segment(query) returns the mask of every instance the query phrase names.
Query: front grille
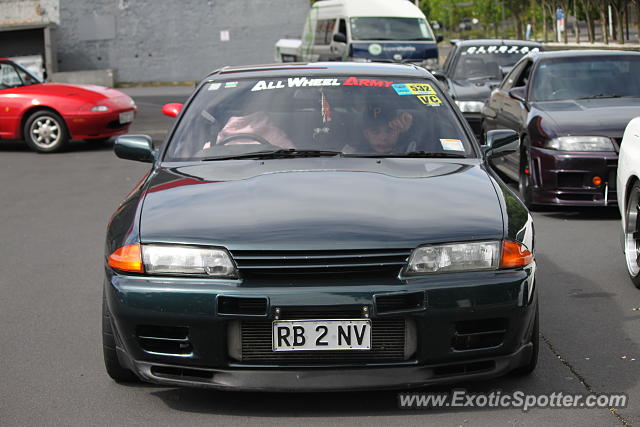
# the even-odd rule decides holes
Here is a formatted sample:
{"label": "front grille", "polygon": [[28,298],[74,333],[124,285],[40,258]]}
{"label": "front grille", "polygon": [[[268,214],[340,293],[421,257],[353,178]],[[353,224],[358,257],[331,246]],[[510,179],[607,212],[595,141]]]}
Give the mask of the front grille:
{"label": "front grille", "polygon": [[581,188],[585,186],[585,179],[584,174],[580,173],[560,172],[557,177],[558,181],[558,187],[563,188]]}
{"label": "front grille", "polygon": [[183,327],[151,326],[146,325],[142,326],[138,326],[136,335],[143,350],[150,353],[157,354],[167,355],[188,356],[192,354],[193,347],[189,339],[188,328]]}
{"label": "front grille", "polygon": [[[272,352],[272,320],[243,320],[239,329],[241,340],[241,349],[240,360],[245,363],[258,364],[281,364],[302,365],[313,364],[342,364],[376,362],[381,363],[387,363],[400,362],[406,360],[405,325],[405,318],[391,318],[387,319],[372,319],[372,335],[371,350]],[[334,319],[363,318],[361,307],[351,308],[332,308],[311,310],[304,308],[293,308],[281,307],[282,319]],[[411,343],[408,347],[415,349],[415,343]],[[230,334],[235,332],[230,327]],[[409,338],[415,340],[415,335]]]}
{"label": "front grille", "polygon": [[365,273],[374,274],[386,272],[396,275],[405,264],[412,249],[378,249],[372,250],[289,251],[233,251],[232,255],[237,264],[238,268],[243,276],[288,275],[332,274],[339,275]]}
{"label": "front grille", "polygon": [[415,292],[413,293],[407,293],[384,295],[381,296],[377,295],[375,296],[376,306],[376,310],[378,314],[400,311],[416,311],[424,308],[425,304],[425,296],[424,292]]}
{"label": "front grille", "polygon": [[231,296],[220,296],[218,299],[218,314],[243,315],[267,315],[267,298],[261,298],[233,297]]}
{"label": "front grille", "polygon": [[454,336],[452,340],[452,348],[457,351],[474,350],[492,348],[501,345],[504,339],[507,328],[507,320],[503,318],[496,318],[494,319],[487,319],[456,322],[455,327]]}
{"label": "front grille", "polygon": [[119,120],[114,120],[107,123],[106,128],[111,129],[116,129],[125,127],[129,123],[121,124]]}

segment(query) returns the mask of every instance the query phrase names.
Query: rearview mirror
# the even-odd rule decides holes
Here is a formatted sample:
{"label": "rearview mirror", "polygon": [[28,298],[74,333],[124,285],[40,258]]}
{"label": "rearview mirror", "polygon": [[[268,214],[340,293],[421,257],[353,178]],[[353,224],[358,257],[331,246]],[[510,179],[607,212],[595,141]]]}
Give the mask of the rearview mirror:
{"label": "rearview mirror", "polygon": [[179,103],[167,103],[169,104],[165,104],[162,108],[162,113],[167,116],[172,117],[177,117],[180,112],[182,108],[183,104]]}
{"label": "rearview mirror", "polygon": [[524,103],[526,102],[526,86],[521,86],[513,88],[509,91],[509,96],[512,98]]}
{"label": "rearview mirror", "polygon": [[443,41],[444,39],[442,35],[436,35],[436,43],[439,43]]}
{"label": "rearview mirror", "polygon": [[345,43],[347,42],[347,38],[345,34],[340,32],[333,34],[333,41],[341,43]]}
{"label": "rearview mirror", "polygon": [[123,135],[116,138],[114,146],[114,151],[117,156],[124,159],[139,161],[149,163],[153,163],[155,159],[155,153],[154,151],[151,137],[147,135]]}
{"label": "rearview mirror", "polygon": [[486,143],[482,147],[484,153],[486,158],[496,157],[512,153],[517,152],[519,148],[519,136],[517,132],[509,129],[501,129],[499,130],[492,130],[487,132],[485,138]]}

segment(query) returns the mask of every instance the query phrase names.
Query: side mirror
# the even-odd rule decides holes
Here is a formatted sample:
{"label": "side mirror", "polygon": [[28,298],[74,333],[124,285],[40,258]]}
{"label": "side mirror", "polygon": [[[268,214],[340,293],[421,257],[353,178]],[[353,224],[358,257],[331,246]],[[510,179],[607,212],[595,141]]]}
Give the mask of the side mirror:
{"label": "side mirror", "polygon": [[114,151],[117,156],[124,159],[132,160],[149,163],[153,163],[155,159],[155,153],[153,149],[152,138],[147,135],[123,135],[116,138],[114,146]]}
{"label": "side mirror", "polygon": [[436,35],[436,43],[439,43],[443,41],[444,39],[445,38],[441,35]]}
{"label": "side mirror", "polygon": [[481,146],[486,159],[496,157],[513,153],[518,151],[520,143],[518,133],[509,129],[501,129],[497,130],[492,130],[487,132],[485,138],[485,145]]}
{"label": "side mirror", "polygon": [[446,77],[442,70],[441,70],[437,69],[439,70],[430,70],[431,74],[439,81],[441,82],[445,82],[446,81]]}
{"label": "side mirror", "polygon": [[526,86],[519,86],[521,87],[517,87],[513,88],[508,92],[510,97],[524,103],[526,103]]}
{"label": "side mirror", "polygon": [[182,108],[183,104],[179,103],[167,103],[169,104],[165,104],[162,108],[162,113],[167,116],[176,118],[180,112]]}
{"label": "side mirror", "polygon": [[333,41],[341,43],[345,43],[347,42],[347,38],[345,34],[340,32],[333,34]]}

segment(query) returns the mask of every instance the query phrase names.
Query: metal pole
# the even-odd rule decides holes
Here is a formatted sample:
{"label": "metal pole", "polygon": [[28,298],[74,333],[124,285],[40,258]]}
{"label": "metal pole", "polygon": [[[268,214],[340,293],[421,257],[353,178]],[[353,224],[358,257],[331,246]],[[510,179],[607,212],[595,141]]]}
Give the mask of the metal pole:
{"label": "metal pole", "polygon": [[613,32],[612,13],[612,9],[611,5],[608,5],[608,11],[609,29],[609,35],[613,40]]}

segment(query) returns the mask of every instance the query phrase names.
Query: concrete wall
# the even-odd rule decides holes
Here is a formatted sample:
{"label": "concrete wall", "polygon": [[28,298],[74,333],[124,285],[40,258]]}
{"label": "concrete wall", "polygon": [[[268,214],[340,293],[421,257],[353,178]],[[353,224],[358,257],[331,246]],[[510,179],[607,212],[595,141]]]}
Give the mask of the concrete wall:
{"label": "concrete wall", "polygon": [[[309,0],[60,0],[60,23],[56,33],[58,60],[58,71],[114,69],[116,82],[174,81],[198,80],[210,71],[221,66],[263,63],[273,62],[275,42],[286,35],[300,35],[309,6]],[[221,31],[228,31],[229,41],[221,41]]]}
{"label": "concrete wall", "polygon": [[36,22],[43,23],[59,23],[59,7],[60,0],[0,0],[0,25],[11,25]]}

